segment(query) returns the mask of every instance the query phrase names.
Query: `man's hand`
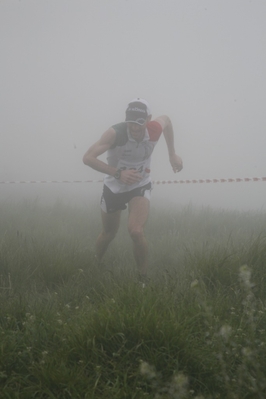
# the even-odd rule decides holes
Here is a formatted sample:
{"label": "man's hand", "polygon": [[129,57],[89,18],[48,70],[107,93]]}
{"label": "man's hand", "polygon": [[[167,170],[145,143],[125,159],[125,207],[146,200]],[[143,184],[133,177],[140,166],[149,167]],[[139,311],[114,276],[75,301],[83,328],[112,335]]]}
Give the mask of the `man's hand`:
{"label": "man's hand", "polygon": [[122,170],[121,173],[120,180],[121,182],[126,184],[131,185],[138,182],[142,180],[142,177],[137,170],[128,169],[126,170]]}
{"label": "man's hand", "polygon": [[176,154],[174,154],[169,157],[169,158],[171,165],[173,169],[174,173],[179,172],[183,169],[183,163],[181,157],[180,157]]}

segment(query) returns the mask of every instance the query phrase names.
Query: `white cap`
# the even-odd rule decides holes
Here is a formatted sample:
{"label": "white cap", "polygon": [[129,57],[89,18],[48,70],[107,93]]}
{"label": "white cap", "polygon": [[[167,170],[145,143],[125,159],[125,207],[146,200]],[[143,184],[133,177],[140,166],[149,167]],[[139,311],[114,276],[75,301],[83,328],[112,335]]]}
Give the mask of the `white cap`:
{"label": "white cap", "polygon": [[136,98],[132,100],[131,100],[128,105],[132,103],[138,102],[143,104],[145,105],[147,110],[147,114],[148,116],[152,114],[149,104],[145,99],[140,98]]}

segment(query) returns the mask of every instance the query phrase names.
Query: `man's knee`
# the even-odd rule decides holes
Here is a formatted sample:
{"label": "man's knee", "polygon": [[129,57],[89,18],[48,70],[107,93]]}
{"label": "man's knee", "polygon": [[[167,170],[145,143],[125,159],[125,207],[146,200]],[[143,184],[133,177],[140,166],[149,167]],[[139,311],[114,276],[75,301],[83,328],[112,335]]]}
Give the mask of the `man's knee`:
{"label": "man's knee", "polygon": [[117,233],[117,231],[103,231],[102,234],[103,238],[108,241],[112,241],[115,237]]}
{"label": "man's knee", "polygon": [[133,241],[139,241],[143,239],[144,235],[143,227],[141,226],[129,226],[128,229],[130,235]]}
{"label": "man's knee", "polygon": [[121,212],[111,213],[113,214],[108,214],[104,212],[102,212],[102,231],[101,236],[104,240],[108,241],[112,241],[115,237],[118,231],[120,222],[120,216]]}

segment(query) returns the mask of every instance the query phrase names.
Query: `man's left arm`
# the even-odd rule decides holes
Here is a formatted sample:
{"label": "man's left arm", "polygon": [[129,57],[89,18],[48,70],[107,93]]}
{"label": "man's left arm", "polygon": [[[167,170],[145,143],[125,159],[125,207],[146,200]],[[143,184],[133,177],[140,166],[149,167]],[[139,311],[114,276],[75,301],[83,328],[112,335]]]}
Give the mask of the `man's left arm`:
{"label": "man's left arm", "polygon": [[165,115],[164,115],[155,119],[162,127],[163,132],[167,146],[168,150],[169,158],[170,163],[173,169],[174,173],[179,172],[183,169],[183,163],[181,157],[176,154],[174,144],[174,134],[172,125],[171,121],[169,117]]}

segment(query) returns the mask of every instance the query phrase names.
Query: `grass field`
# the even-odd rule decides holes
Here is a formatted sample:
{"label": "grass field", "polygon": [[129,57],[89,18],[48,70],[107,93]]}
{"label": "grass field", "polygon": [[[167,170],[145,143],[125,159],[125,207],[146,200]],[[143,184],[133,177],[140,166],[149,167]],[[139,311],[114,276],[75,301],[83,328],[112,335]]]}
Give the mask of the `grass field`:
{"label": "grass field", "polygon": [[59,202],[49,206],[40,205],[37,201],[16,204],[4,203],[0,204],[0,398],[37,398],[114,399],[141,398],[168,399],[172,398],[223,399],[266,398],[266,320],[265,316],[266,282],[266,214],[262,212],[240,212],[187,207],[175,210],[153,206],[146,231],[150,246],[150,284],[143,290],[137,281],[130,240],[126,228],[126,211],[123,218],[121,229],[107,253],[104,264],[100,269],[95,262],[93,248],[100,226],[99,211],[95,204],[89,209],[71,207]]}

